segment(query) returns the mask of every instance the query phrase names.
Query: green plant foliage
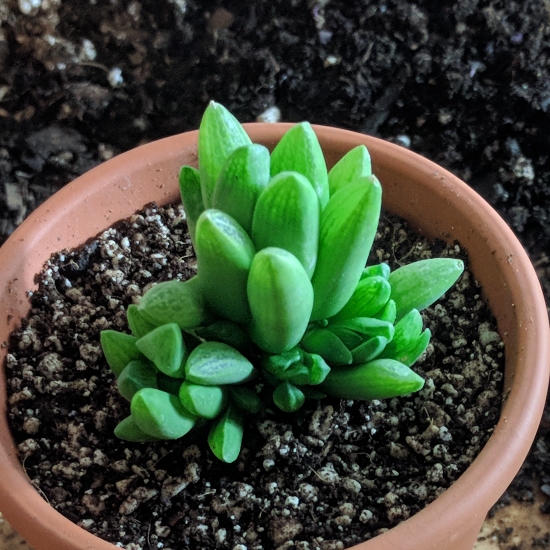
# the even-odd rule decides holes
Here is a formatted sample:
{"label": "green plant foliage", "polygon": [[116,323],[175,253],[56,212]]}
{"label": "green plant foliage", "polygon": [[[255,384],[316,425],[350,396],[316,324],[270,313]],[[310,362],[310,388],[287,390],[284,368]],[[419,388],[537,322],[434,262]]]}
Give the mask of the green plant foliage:
{"label": "green plant foliage", "polygon": [[425,381],[410,368],[427,349],[431,335],[418,312],[436,301],[454,284],[464,269],[462,261],[448,258],[424,260],[392,270],[386,263],[365,266],[376,233],[381,209],[382,187],[372,171],[370,154],[362,144],[348,152],[328,173],[321,147],[309,122],[293,126],[270,153],[263,145],[252,144],[242,126],[223,106],[211,101],[201,122],[198,143],[199,169],[184,165],[178,179],[190,234],[197,256],[198,274],[188,281],[159,282],[144,294],[139,303],[128,306],[127,317],[131,335],[109,330],[101,332],[101,343],[107,363],[115,375],[120,394],[130,402],[130,414],[115,427],[115,436],[135,443],[183,437],[196,426],[209,425],[208,445],[218,460],[234,462],[241,451],[246,415],[267,414],[274,408],[289,414],[298,411],[307,399],[321,399],[328,395],[340,398],[364,400],[392,398],[420,390]]}

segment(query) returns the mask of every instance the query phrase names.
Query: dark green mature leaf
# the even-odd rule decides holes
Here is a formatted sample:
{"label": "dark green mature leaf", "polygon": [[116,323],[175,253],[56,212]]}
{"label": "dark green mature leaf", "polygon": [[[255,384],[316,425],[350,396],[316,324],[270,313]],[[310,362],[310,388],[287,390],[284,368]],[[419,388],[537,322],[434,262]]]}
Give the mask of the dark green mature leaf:
{"label": "dark green mature leaf", "polygon": [[155,367],[146,360],[133,360],[126,366],[120,374],[117,381],[117,387],[120,394],[130,402],[134,395],[141,389],[147,387],[157,387],[157,371]]}
{"label": "dark green mature leaf", "polygon": [[167,281],[156,284],[144,294],[138,306],[138,310],[142,317],[157,326],[173,322],[183,329],[188,329],[205,323],[209,320],[210,316],[199,287],[197,276],[185,281]]}
{"label": "dark green mature leaf", "polygon": [[184,407],[193,414],[205,418],[211,419],[215,418],[225,409],[228,398],[228,393],[226,388],[219,386],[206,386],[185,381],[181,386],[179,392],[179,398]]}
{"label": "dark green mature leaf", "polygon": [[191,382],[210,386],[242,383],[255,377],[257,373],[250,361],[234,348],[219,342],[204,342],[191,352],[185,366],[186,379]]}
{"label": "dark green mature leaf", "polygon": [[113,373],[118,377],[122,371],[130,361],[144,357],[136,346],[137,337],[113,330],[102,330],[100,336],[100,343],[107,362]]}
{"label": "dark green mature leaf", "polygon": [[138,428],[151,436],[161,439],[178,439],[190,431],[195,425],[197,418],[184,408],[178,397],[158,389],[152,388],[143,388],[135,394],[131,402],[131,413]]}
{"label": "dark green mature leaf", "polygon": [[183,378],[185,361],[187,353],[183,339],[181,330],[176,323],[168,323],[158,327],[141,338],[136,343],[136,347],[164,374],[178,378]]}
{"label": "dark green mature leaf", "polygon": [[376,359],[367,363],[348,367],[333,368],[320,388],[329,395],[344,399],[370,400],[377,399],[383,399],[410,394],[419,390],[424,386],[424,380],[410,368],[403,364],[392,359]]}
{"label": "dark green mature leaf", "polygon": [[288,413],[297,411],[301,408],[305,400],[304,393],[297,387],[287,381],[285,381],[278,385],[273,392],[273,400],[276,406],[283,411]]}
{"label": "dark green mature leaf", "polygon": [[208,439],[209,446],[216,457],[221,460],[227,463],[232,463],[238,458],[241,447],[243,435],[244,425],[241,413],[233,406],[229,406],[223,414],[215,422],[211,429]]}
{"label": "dark green mature leaf", "polygon": [[120,439],[132,442],[141,442],[158,441],[159,439],[148,434],[139,428],[135,421],[134,417],[130,415],[118,423],[114,431],[115,436]]}

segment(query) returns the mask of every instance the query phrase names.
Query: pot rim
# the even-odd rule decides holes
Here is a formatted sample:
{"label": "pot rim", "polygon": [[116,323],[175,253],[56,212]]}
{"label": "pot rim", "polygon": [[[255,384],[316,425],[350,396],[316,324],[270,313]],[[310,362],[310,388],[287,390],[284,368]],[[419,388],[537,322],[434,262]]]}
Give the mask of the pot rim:
{"label": "pot rim", "polygon": [[[457,208],[457,216],[470,212],[477,216],[481,230],[492,226],[493,230],[482,236],[488,246],[509,257],[514,271],[505,282],[516,304],[521,296],[524,300],[509,323],[516,323],[520,331],[532,339],[532,346],[513,350],[514,358],[533,366],[515,377],[495,431],[474,461],[449,489],[418,513],[391,530],[354,548],[374,548],[373,542],[378,540],[381,549],[399,544],[404,549],[403,541],[411,540],[424,549],[436,549],[434,533],[447,538],[452,537],[453,527],[470,521],[471,510],[483,502],[486,511],[495,503],[511,481],[510,475],[504,476],[505,471],[517,473],[528,452],[544,408],[550,361],[550,334],[545,302],[537,275],[525,251],[511,230],[486,201],[468,186],[445,169],[413,152],[380,139],[337,128],[313,125],[325,152],[338,141],[337,156],[361,143],[366,144],[372,156],[375,174],[378,168],[403,171],[414,162],[420,175],[430,181],[439,181],[437,191],[441,200],[452,204],[459,197],[463,200]],[[0,274],[1,285],[28,289],[34,275],[26,271],[24,263],[17,264],[19,271],[12,266],[13,259],[34,249],[40,239],[35,233],[27,234],[33,223],[41,230],[60,223],[75,206],[85,207],[88,200],[86,193],[99,194],[115,182],[128,181],[127,193],[133,195],[137,169],[143,168],[152,183],[141,205],[147,204],[157,192],[157,202],[171,202],[179,197],[176,183],[166,186],[166,174],[160,174],[149,160],[151,150],[158,149],[164,157],[179,158],[186,152],[196,156],[197,130],[149,143],[122,154],[91,170],[60,190],[31,214],[0,249],[0,265],[9,267]],[[60,543],[55,547],[60,550],[75,548],[73,540],[81,540],[79,548],[92,548],[98,550],[115,550],[115,546],[100,539],[72,523],[43,500],[27,479],[20,465],[13,442],[9,448],[0,447],[0,462],[3,466],[3,474],[0,478],[0,499],[4,515],[24,536],[28,536],[27,526],[34,523],[48,531],[55,530]],[[272,147],[292,124],[286,123],[269,124],[253,123],[244,125],[253,140]],[[94,224],[96,234],[119,220],[117,206],[113,212],[105,210]],[[1,432],[6,428],[6,396],[5,379],[3,368],[0,377],[0,411],[2,415]],[[59,235],[56,231],[49,231],[47,256],[54,251]],[[76,234],[71,234],[63,248],[77,246]],[[489,488],[479,493],[480,478]],[[129,160],[132,164],[131,171],[124,166]],[[267,132],[273,137],[259,140]],[[525,391],[520,394],[519,386],[525,386]],[[17,320],[8,320],[11,327]],[[459,494],[461,505],[456,505]],[[5,349],[0,356],[3,362]],[[481,526],[484,516],[478,519]],[[164,199],[159,200],[158,191]]]}

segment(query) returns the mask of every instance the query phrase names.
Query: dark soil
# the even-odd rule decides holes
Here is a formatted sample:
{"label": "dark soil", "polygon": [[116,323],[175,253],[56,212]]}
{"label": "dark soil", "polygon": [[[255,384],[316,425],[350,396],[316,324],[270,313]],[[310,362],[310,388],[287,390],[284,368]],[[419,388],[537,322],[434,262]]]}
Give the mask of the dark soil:
{"label": "dark soil", "polygon": [[[550,9],[548,0],[420,0],[413,2],[402,0],[280,0],[248,2],[201,0],[5,0],[0,3],[0,242],[40,203],[60,187],[94,165],[140,143],[196,127],[207,101],[217,99],[246,121],[252,120],[276,105],[284,121],[308,120],[379,135],[426,155],[462,177],[491,202],[515,230],[536,264],[547,299],[550,295],[550,133]],[[548,499],[550,480],[550,412],[549,407],[533,451],[507,496],[529,501],[540,488]],[[550,499],[543,507],[550,512]]]}
{"label": "dark soil", "polygon": [[[100,349],[99,330],[109,328],[128,331],[124,312],[154,280],[190,277],[196,267],[181,210],[152,208],[116,229],[110,229],[79,252],[62,252],[49,261],[32,298],[32,313],[11,341],[7,362],[9,381],[9,417],[25,470],[41,494],[60,512],[98,536],[133,550],[155,547],[258,550],[278,548],[333,549],[349,547],[375,535],[416,513],[449,486],[469,465],[490,436],[499,416],[503,374],[503,346],[475,281],[466,272],[446,298],[426,311],[425,321],[435,335],[425,355],[414,368],[427,380],[424,389],[410,397],[365,403],[332,399],[309,403],[298,415],[285,415],[268,408],[247,422],[242,453],[235,464],[225,465],[214,458],[201,431],[175,442],[128,444],[113,438],[113,426],[129,414],[129,404],[120,397]],[[386,260],[392,268],[432,256],[465,257],[458,246],[430,245],[410,234],[398,219],[385,220],[374,247],[371,264]]]}

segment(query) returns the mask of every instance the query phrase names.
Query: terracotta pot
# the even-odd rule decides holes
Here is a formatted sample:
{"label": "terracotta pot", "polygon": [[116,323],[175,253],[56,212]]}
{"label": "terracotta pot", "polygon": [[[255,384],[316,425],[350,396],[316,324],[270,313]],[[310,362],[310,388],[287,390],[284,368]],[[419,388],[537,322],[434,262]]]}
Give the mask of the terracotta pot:
{"label": "terracotta pot", "polygon": [[[454,484],[430,505],[395,528],[354,548],[364,550],[396,548],[402,550],[467,550],[472,548],[487,512],[509,485],[527,455],[541,417],[548,385],[550,337],[545,303],[536,274],[525,252],[513,233],[489,205],[465,184],[437,165],[407,150],[380,140],[351,132],[322,127],[315,127],[330,166],[353,146],[364,143],[371,152],[375,172],[383,184],[385,209],[407,219],[417,229],[428,236],[459,241],[468,251],[473,272],[481,284],[497,321],[506,351],[505,402],[497,428],[476,460]],[[179,200],[177,173],[181,164],[195,164],[197,132],[190,132],[145,145],[115,158],[94,169],[64,188],[29,216],[0,250],[0,342],[7,342],[9,334],[30,309],[26,292],[35,287],[34,277],[50,254],[63,248],[74,247],[153,200],[161,204]],[[29,482],[20,464],[6,421],[6,398],[5,373],[0,376],[0,465],[0,507],[6,518],[36,550],[116,550],[114,546],[90,534],[66,519],[47,504]],[[246,127],[254,141],[272,147],[290,125],[253,124]],[[2,345],[0,351],[2,363],[7,349]]]}

